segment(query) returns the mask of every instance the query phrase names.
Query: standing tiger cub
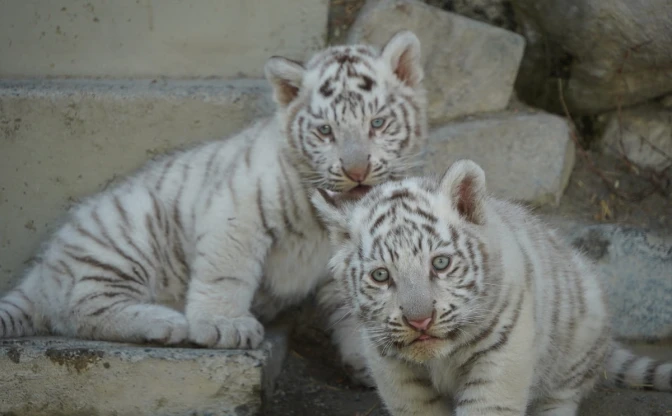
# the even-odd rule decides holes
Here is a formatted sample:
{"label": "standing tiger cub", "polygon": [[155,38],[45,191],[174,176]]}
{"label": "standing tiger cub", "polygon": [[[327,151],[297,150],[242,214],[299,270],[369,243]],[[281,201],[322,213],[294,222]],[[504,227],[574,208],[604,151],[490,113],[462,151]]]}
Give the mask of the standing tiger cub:
{"label": "standing tiger cub", "polygon": [[330,250],[327,232],[319,221],[308,197],[316,186],[351,195],[365,192],[369,186],[402,176],[420,150],[426,133],[425,94],[423,89],[419,39],[411,32],[403,31],[394,36],[381,51],[366,45],[331,47],[317,54],[305,65],[279,57],[270,58],[264,69],[273,89],[278,114],[253,125],[232,138],[201,145],[155,160],[114,188],[94,196],[74,208],[67,223],[56,232],[18,287],[0,300],[0,337],[52,334],[102,340],[174,344],[186,340],[208,347],[233,348],[257,347],[263,339],[262,321],[270,320],[281,308],[305,298],[326,277]]}
{"label": "standing tiger cub", "polygon": [[329,267],[346,294],[363,330],[363,348],[379,392],[392,416],[525,415],[528,408],[534,415],[575,416],[582,397],[588,393],[601,375],[607,374],[618,384],[671,392],[672,363],[661,363],[631,354],[611,341],[607,314],[599,281],[592,265],[522,207],[487,196],[484,171],[472,161],[460,161],[452,165],[441,179],[413,178],[379,185],[357,202],[340,202],[337,196],[324,191],[316,192],[311,199],[327,223],[335,251]]}

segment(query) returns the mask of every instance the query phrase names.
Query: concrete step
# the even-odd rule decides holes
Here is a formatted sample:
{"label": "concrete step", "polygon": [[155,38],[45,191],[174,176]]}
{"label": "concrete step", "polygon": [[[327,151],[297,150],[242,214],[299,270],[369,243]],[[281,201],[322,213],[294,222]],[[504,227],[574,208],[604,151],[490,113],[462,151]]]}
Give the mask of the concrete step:
{"label": "concrete step", "polygon": [[17,77],[91,77],[134,78],[163,76],[171,78],[236,77],[260,77],[263,73],[263,64],[270,55],[282,55],[302,60],[325,45],[329,0],[203,0],[199,1],[117,0],[63,0],[56,2],[49,0],[2,0],[0,6],[0,78]]}
{"label": "concrete step", "polygon": [[210,81],[101,81],[77,80],[38,81],[34,80],[14,81],[0,80],[0,294],[8,289],[38,247],[39,243],[53,228],[69,206],[80,198],[103,188],[107,182],[140,166],[151,156],[175,147],[208,139],[224,137],[241,129],[257,118],[272,113],[273,109],[269,87],[265,80]]}
{"label": "concrete step", "polygon": [[16,416],[92,415],[103,416],[185,416],[249,416],[261,414],[263,402],[271,395],[287,351],[286,327],[278,327],[267,331],[267,339],[259,350],[219,350],[157,347],[53,338],[0,339],[0,414]]}

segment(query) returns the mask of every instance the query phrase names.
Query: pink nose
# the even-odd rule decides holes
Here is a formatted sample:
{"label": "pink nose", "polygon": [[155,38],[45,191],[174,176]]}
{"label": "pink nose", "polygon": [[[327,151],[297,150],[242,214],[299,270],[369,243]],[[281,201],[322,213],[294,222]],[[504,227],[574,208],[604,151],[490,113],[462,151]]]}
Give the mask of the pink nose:
{"label": "pink nose", "polygon": [[369,171],[370,165],[367,164],[366,166],[347,169],[343,168],[344,174],[350,179],[355,182],[361,182],[365,180],[368,175]]}
{"label": "pink nose", "polygon": [[433,319],[430,315],[430,317],[419,319],[413,320],[407,319],[408,324],[414,328],[418,330],[427,330]]}

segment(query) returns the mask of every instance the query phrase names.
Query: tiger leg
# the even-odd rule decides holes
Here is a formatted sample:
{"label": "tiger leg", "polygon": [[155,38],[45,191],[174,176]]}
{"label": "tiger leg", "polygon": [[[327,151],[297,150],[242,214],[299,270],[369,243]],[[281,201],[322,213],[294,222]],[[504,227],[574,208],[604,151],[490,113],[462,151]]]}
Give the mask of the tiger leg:
{"label": "tiger leg", "polygon": [[137,293],[130,293],[122,287],[109,286],[95,290],[76,290],[73,294],[70,311],[72,325],[76,336],[82,338],[122,342],[156,342],[164,344],[175,344],[185,340],[188,332],[188,325],[185,315],[165,306],[149,303],[147,297]]}
{"label": "tiger leg", "polygon": [[261,281],[266,254],[272,241],[264,237],[264,233],[253,233],[248,230],[244,233],[237,233],[233,229],[207,233],[197,244],[195,257],[190,266],[192,274],[187,296],[186,314],[189,322],[189,337],[191,341],[207,347],[226,348],[256,348],[262,343],[264,335],[264,328],[251,311],[253,299]]}
{"label": "tiger leg", "polygon": [[375,382],[367,365],[364,353],[364,346],[361,334],[360,326],[353,312],[354,309],[350,308],[340,291],[335,280],[330,277],[318,288],[317,295],[318,306],[321,312],[327,316],[328,327],[332,341],[337,347],[343,363],[354,381],[368,387],[375,387]]}

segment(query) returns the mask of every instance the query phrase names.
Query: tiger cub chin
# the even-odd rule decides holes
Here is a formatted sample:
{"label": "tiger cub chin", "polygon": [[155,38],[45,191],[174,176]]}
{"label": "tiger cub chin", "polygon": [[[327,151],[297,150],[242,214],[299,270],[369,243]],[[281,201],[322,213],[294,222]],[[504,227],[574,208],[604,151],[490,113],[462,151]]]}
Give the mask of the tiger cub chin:
{"label": "tiger cub chin", "polygon": [[[273,88],[278,114],[259,121],[231,138],[207,143],[154,160],[116,186],[81,203],[72,210],[66,223],[46,242],[39,259],[16,288],[0,300],[0,338],[47,334],[115,341],[175,344],[186,340],[212,348],[255,348],[263,341],[263,324],[285,306],[302,300],[326,278],[330,247],[327,234],[308,198],[316,186],[347,193],[363,193],[369,186],[402,176],[415,161],[426,135],[426,103],[418,37],[406,30],[395,34],[382,49],[367,45],[336,46],[321,51],[304,64],[279,57],[269,58],[264,71]],[[320,287],[324,298],[338,304],[338,294],[330,295],[333,285]],[[349,359],[346,350],[345,359],[361,365],[362,358],[354,353]],[[340,323],[349,332],[348,318]]]}
{"label": "tiger cub chin", "polygon": [[316,192],[311,199],[328,225],[335,252],[329,264],[361,326],[361,345],[381,396],[392,416],[523,415],[530,409],[534,415],[575,416],[580,402],[604,373],[618,385],[671,391],[672,363],[659,363],[624,350],[612,341],[603,291],[593,265],[544,224],[520,206],[487,195],[484,170],[470,160],[453,163],[441,179],[411,178],[376,186],[358,202],[341,201],[338,196],[324,191]]}

